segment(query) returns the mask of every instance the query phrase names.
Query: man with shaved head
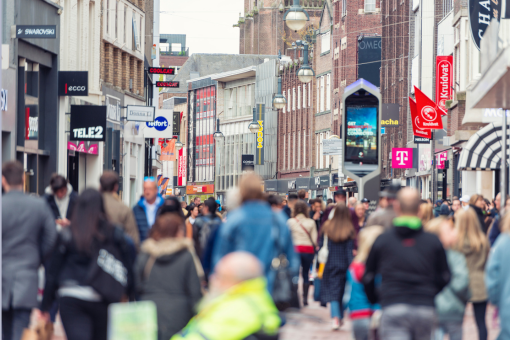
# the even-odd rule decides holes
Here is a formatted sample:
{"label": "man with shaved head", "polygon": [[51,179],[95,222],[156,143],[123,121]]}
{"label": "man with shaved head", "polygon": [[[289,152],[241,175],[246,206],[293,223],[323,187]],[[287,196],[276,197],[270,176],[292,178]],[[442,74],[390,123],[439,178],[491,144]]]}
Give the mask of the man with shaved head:
{"label": "man with shaved head", "polygon": [[143,187],[143,196],[133,208],[133,212],[135,217],[139,232],[140,242],[141,243],[148,237],[149,231],[154,223],[156,218],[156,213],[160,206],[164,204],[164,200],[158,193],[158,188],[156,180],[154,177],[145,177]]}
{"label": "man with shaved head", "polygon": [[[434,298],[448,283],[450,279],[450,273],[444,249],[437,236],[424,231],[420,220],[417,216],[420,204],[420,198],[418,193],[415,189],[407,188],[399,191],[394,209],[398,216],[393,221],[393,227],[378,237],[373,246],[366,261],[366,266],[363,282],[367,296],[371,303],[378,303],[382,306],[383,312],[380,329],[381,339],[417,339],[421,340],[430,339],[432,331],[435,325],[435,315]],[[376,290],[376,281],[378,277],[382,277],[380,287]]]}
{"label": "man with shaved head", "polygon": [[174,336],[170,340],[239,340],[253,337],[255,339],[262,338],[266,339],[277,338],[278,330],[281,322],[278,312],[266,287],[266,282],[263,276],[263,267],[257,258],[248,252],[232,252],[222,258],[216,266],[213,274],[210,279],[210,292],[199,305],[197,316],[191,320],[181,333]]}

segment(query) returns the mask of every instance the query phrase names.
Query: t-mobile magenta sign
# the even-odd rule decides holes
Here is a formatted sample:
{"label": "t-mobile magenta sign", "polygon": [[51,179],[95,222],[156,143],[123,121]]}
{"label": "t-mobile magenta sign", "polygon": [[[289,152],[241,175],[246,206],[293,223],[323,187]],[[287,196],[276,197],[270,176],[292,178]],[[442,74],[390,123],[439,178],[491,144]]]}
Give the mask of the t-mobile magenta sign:
{"label": "t-mobile magenta sign", "polygon": [[403,168],[408,169],[413,167],[413,149],[411,148],[392,148],[392,168]]}

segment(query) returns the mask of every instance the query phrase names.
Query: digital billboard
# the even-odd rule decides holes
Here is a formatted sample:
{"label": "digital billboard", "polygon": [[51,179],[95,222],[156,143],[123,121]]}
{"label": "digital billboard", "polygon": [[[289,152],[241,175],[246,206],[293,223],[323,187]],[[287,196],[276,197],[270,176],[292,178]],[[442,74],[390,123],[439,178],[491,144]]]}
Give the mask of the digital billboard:
{"label": "digital billboard", "polygon": [[365,164],[378,164],[378,117],[378,106],[348,106],[346,110],[346,126],[345,147],[345,154],[344,158],[346,162],[360,163]]}

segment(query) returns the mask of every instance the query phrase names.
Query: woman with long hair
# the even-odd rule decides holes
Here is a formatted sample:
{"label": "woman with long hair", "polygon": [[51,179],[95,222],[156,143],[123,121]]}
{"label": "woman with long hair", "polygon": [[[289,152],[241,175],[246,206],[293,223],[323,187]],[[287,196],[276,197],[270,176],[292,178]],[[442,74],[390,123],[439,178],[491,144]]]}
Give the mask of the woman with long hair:
{"label": "woman with long hair", "polygon": [[193,237],[193,226],[196,220],[196,219],[199,215],[199,208],[195,204],[191,204],[188,208],[188,214],[186,217],[185,223],[186,227],[186,232],[185,234],[186,238],[192,239]]}
{"label": "woman with long hair", "polygon": [[432,204],[428,203],[421,203],[419,208],[418,217],[420,218],[422,222],[422,226],[426,226],[428,222],[434,218],[433,209],[433,208]]}
{"label": "woman with long hair", "polygon": [[[126,277],[119,278],[118,274],[127,271],[128,288],[132,270],[126,250],[125,236],[120,228],[116,228],[107,221],[102,196],[96,189],[86,189],[78,198],[72,215],[70,227],[62,231],[46,272],[46,281],[41,308],[44,317],[48,317],[46,313],[53,302],[58,297],[63,326],[68,340],[107,340],[108,302],[120,302],[120,298],[116,301],[112,301],[111,292],[108,288],[94,282],[90,275],[92,266],[100,262],[98,255],[106,249],[110,251],[105,268],[113,266],[116,270],[109,274],[111,278],[115,277],[119,281],[125,282]],[[118,260],[111,254],[112,248],[117,249],[123,261]],[[114,297],[131,293],[127,289],[123,292],[113,292]]]}
{"label": "woman with long hair", "polygon": [[314,257],[317,240],[317,230],[315,221],[309,217],[309,209],[307,203],[299,199],[295,204],[293,212],[293,217],[287,221],[287,223],[291,231],[294,247],[296,252],[300,258],[301,262],[301,272],[303,280],[303,305],[307,306],[308,293],[309,287],[309,273]]}
{"label": "woman with long hair", "polygon": [[476,195],[472,195],[469,201],[469,205],[474,211],[479,221],[480,227],[484,234],[487,234],[488,226],[486,228],[485,214],[484,209],[485,211],[485,201],[483,195],[474,194]]}
{"label": "woman with long hair", "polygon": [[479,340],[487,340],[487,331],[485,319],[487,303],[488,297],[484,281],[485,269],[488,253],[490,248],[489,243],[485,234],[482,230],[476,212],[472,209],[460,210],[455,214],[455,226],[458,232],[458,240],[454,249],[464,254],[469,272],[469,285],[471,293],[471,301],[473,305],[476,323],[478,328]]}
{"label": "woman with long hair", "polygon": [[343,315],[342,298],[344,293],[347,273],[350,264],[353,258],[354,240],[356,235],[354,227],[351,220],[351,212],[344,204],[338,204],[333,210],[334,216],[323,224],[323,243],[327,244],[329,252],[327,261],[325,265],[321,286],[320,296],[321,304],[324,305],[330,303],[333,330],[338,330],[342,324]]}
{"label": "woman with long hair", "polygon": [[135,270],[136,287],[141,300],[153,301],[156,305],[158,322],[158,340],[167,340],[182,329],[195,314],[194,309],[201,297],[201,278],[203,278],[203,271],[198,258],[195,253],[192,239],[184,238],[185,230],[184,221],[178,212],[164,212],[157,217],[155,223],[150,232],[150,237],[141,245],[141,252],[136,261]]}

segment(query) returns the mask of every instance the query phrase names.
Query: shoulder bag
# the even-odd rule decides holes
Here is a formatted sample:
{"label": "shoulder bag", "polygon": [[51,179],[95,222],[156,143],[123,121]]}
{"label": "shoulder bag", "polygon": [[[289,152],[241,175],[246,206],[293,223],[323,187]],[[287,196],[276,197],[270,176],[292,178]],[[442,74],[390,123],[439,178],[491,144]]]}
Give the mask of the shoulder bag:
{"label": "shoulder bag", "polygon": [[310,234],[297,218],[296,219],[297,222],[300,226],[305,232],[309,238],[311,242],[313,247],[314,247],[314,248],[314,253],[318,252],[315,250],[316,247],[315,243],[312,239]]}

